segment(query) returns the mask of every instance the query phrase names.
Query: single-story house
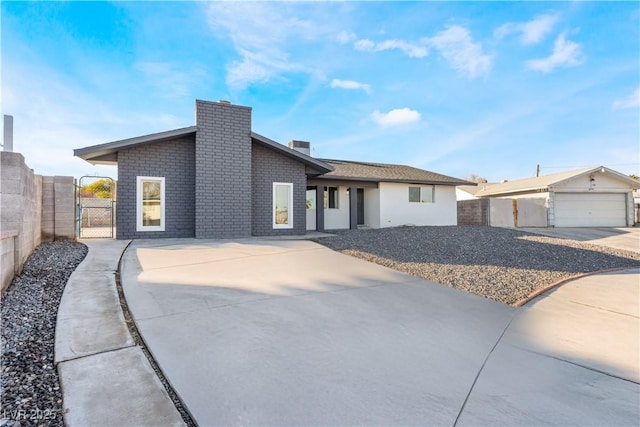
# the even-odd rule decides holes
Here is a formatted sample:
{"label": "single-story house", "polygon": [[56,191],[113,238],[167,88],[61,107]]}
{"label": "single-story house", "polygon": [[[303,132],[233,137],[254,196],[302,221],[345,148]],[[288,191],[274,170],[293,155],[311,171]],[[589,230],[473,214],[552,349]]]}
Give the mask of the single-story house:
{"label": "single-story house", "polygon": [[75,155],[93,164],[118,165],[118,191],[117,239],[186,237],[207,238],[234,238],[256,236],[304,234],[309,230],[355,229],[360,225],[375,228],[405,225],[455,225],[457,221],[455,186],[469,183],[463,180],[407,166],[311,158],[309,142],[292,140],[288,147],[251,131],[251,108],[231,104],[226,101],[213,102],[196,100],[196,125],[73,150]]}
{"label": "single-story house", "polygon": [[640,188],[640,182],[628,176],[603,166],[589,168],[535,177],[497,183],[482,183],[475,187],[461,186],[457,191],[459,200],[475,198],[529,199],[543,199],[547,210],[547,226],[554,227],[619,227],[632,226],[634,222],[634,209],[633,190]]}

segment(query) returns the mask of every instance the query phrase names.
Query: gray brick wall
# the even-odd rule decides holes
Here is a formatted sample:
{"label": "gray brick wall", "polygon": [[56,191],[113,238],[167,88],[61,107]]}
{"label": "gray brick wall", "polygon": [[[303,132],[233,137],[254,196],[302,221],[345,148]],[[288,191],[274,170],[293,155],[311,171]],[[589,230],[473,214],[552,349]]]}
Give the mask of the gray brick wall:
{"label": "gray brick wall", "polygon": [[251,185],[251,108],[223,103],[196,100],[196,124],[197,128],[195,150],[196,161],[195,168],[195,176],[197,184],[195,195],[195,238],[227,238],[250,237],[252,232]]}
{"label": "gray brick wall", "polygon": [[[117,219],[117,239],[195,237],[195,146],[194,137],[149,144],[122,150],[118,154]],[[136,232],[136,194],[137,176],[165,177],[165,232]]]}
{"label": "gray brick wall", "polygon": [[457,225],[480,225],[485,226],[489,225],[489,199],[474,199],[470,200],[457,201]]}
{"label": "gray brick wall", "polygon": [[[258,145],[254,143],[252,153],[252,202],[253,224],[252,232],[255,236],[278,235],[305,234],[306,230],[306,209],[305,205],[307,184],[304,165],[290,158]],[[273,182],[293,183],[293,201],[294,205],[293,212],[293,229],[273,229]]]}

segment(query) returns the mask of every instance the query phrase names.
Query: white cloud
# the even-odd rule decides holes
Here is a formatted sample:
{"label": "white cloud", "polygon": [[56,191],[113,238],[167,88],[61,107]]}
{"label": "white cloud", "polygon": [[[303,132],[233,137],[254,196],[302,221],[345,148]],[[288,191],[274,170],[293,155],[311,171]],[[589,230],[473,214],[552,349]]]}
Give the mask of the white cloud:
{"label": "white cloud", "polygon": [[424,40],[438,50],[442,56],[455,70],[472,78],[488,73],[491,69],[493,60],[492,56],[483,52],[482,44],[474,42],[468,29],[460,26],[452,26],[440,32],[435,36]]}
{"label": "white cloud", "polygon": [[387,113],[383,113],[376,109],[371,115],[371,118],[382,127],[389,127],[409,124],[419,122],[421,118],[421,114],[417,111],[405,107],[405,108],[391,110]]}
{"label": "white cloud", "polygon": [[369,94],[371,92],[371,88],[369,84],[361,83],[356,81],[348,80],[332,79],[330,86],[333,88],[339,88],[353,90],[362,90]]}
{"label": "white cloud", "polygon": [[562,33],[556,38],[553,51],[551,55],[545,58],[530,60],[526,62],[526,66],[530,69],[547,73],[559,67],[570,67],[580,65],[583,61],[581,53],[581,46],[577,43],[566,39],[566,33]]}
{"label": "white cloud", "polygon": [[345,31],[340,31],[336,37],[337,41],[341,43],[342,44],[346,44],[356,39],[357,37],[354,33]]}
{"label": "white cloud", "polygon": [[535,44],[541,41],[553,28],[559,19],[557,15],[553,14],[546,14],[542,15],[539,15],[529,21],[520,23],[507,23],[496,29],[494,33],[495,37],[500,38],[513,33],[520,33],[520,40],[523,44],[528,45]]}
{"label": "white cloud", "polygon": [[282,72],[301,71],[309,71],[301,64],[291,59],[286,47],[288,41],[302,39],[311,40],[332,30],[326,26],[318,25],[311,21],[288,16],[289,9],[296,5],[280,3],[275,6],[267,2],[211,2],[206,9],[209,26],[216,32],[222,30],[229,36],[241,59],[227,65],[227,83],[234,88],[243,88],[255,82],[267,82]]}
{"label": "white cloud", "polygon": [[410,58],[422,58],[428,55],[429,51],[426,46],[407,42],[400,40],[387,40],[377,43],[367,39],[359,39],[354,44],[354,49],[362,51],[369,51],[376,52],[396,49],[401,51]]}
{"label": "white cloud", "polygon": [[640,87],[636,91],[629,96],[625,98],[619,99],[613,102],[612,107],[614,109],[625,109],[636,108],[640,107]]}

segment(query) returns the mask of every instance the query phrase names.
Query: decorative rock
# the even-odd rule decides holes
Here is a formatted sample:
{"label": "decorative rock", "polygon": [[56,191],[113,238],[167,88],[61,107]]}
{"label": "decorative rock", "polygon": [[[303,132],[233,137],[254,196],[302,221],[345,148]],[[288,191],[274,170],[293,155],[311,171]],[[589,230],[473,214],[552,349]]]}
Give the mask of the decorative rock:
{"label": "decorative rock", "polygon": [[640,267],[640,254],[571,240],[545,237],[512,229],[474,226],[442,226],[438,227],[405,227],[365,230],[337,231],[335,237],[318,238],[317,242],[338,251],[435,282],[508,304],[512,304],[559,280],[579,274],[611,268]]}
{"label": "decorative rock", "polygon": [[0,381],[2,392],[0,399],[0,426],[40,425],[63,426],[62,407],[62,398],[57,371],[54,365],[54,344],[56,319],[59,303],[65,286],[70,275],[87,254],[87,247],[83,244],[72,241],[57,241],[42,244],[35,249],[26,262],[22,273],[14,279],[0,301],[0,309],[2,325],[2,339]]}

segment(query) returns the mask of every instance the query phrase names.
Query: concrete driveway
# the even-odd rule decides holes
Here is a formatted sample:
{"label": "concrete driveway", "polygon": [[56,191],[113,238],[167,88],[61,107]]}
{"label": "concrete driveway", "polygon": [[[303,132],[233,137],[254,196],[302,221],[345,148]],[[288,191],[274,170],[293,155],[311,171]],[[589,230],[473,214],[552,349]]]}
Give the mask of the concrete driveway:
{"label": "concrete driveway", "polygon": [[[614,294],[625,301],[636,296],[615,319],[593,325],[583,307],[594,303],[574,304],[560,316],[556,306],[564,302],[550,297],[540,299],[551,301],[541,309],[529,307],[517,309],[344,255],[311,242],[282,240],[210,241],[178,239],[157,241],[134,241],[123,257],[122,282],[129,307],[151,352],[199,425],[373,425],[596,424],[637,425],[639,414],[637,272],[622,279]],[[594,349],[588,334],[596,340],[602,335],[622,344],[603,350]],[[576,329],[573,321],[585,321],[596,330],[565,337]],[[598,308],[597,315],[606,317],[611,308]]]}
{"label": "concrete driveway", "polygon": [[560,228],[519,228],[518,230],[559,238],[579,241],[620,249],[627,250],[640,253],[640,228],[629,227],[627,228],[591,228],[564,227]]}

